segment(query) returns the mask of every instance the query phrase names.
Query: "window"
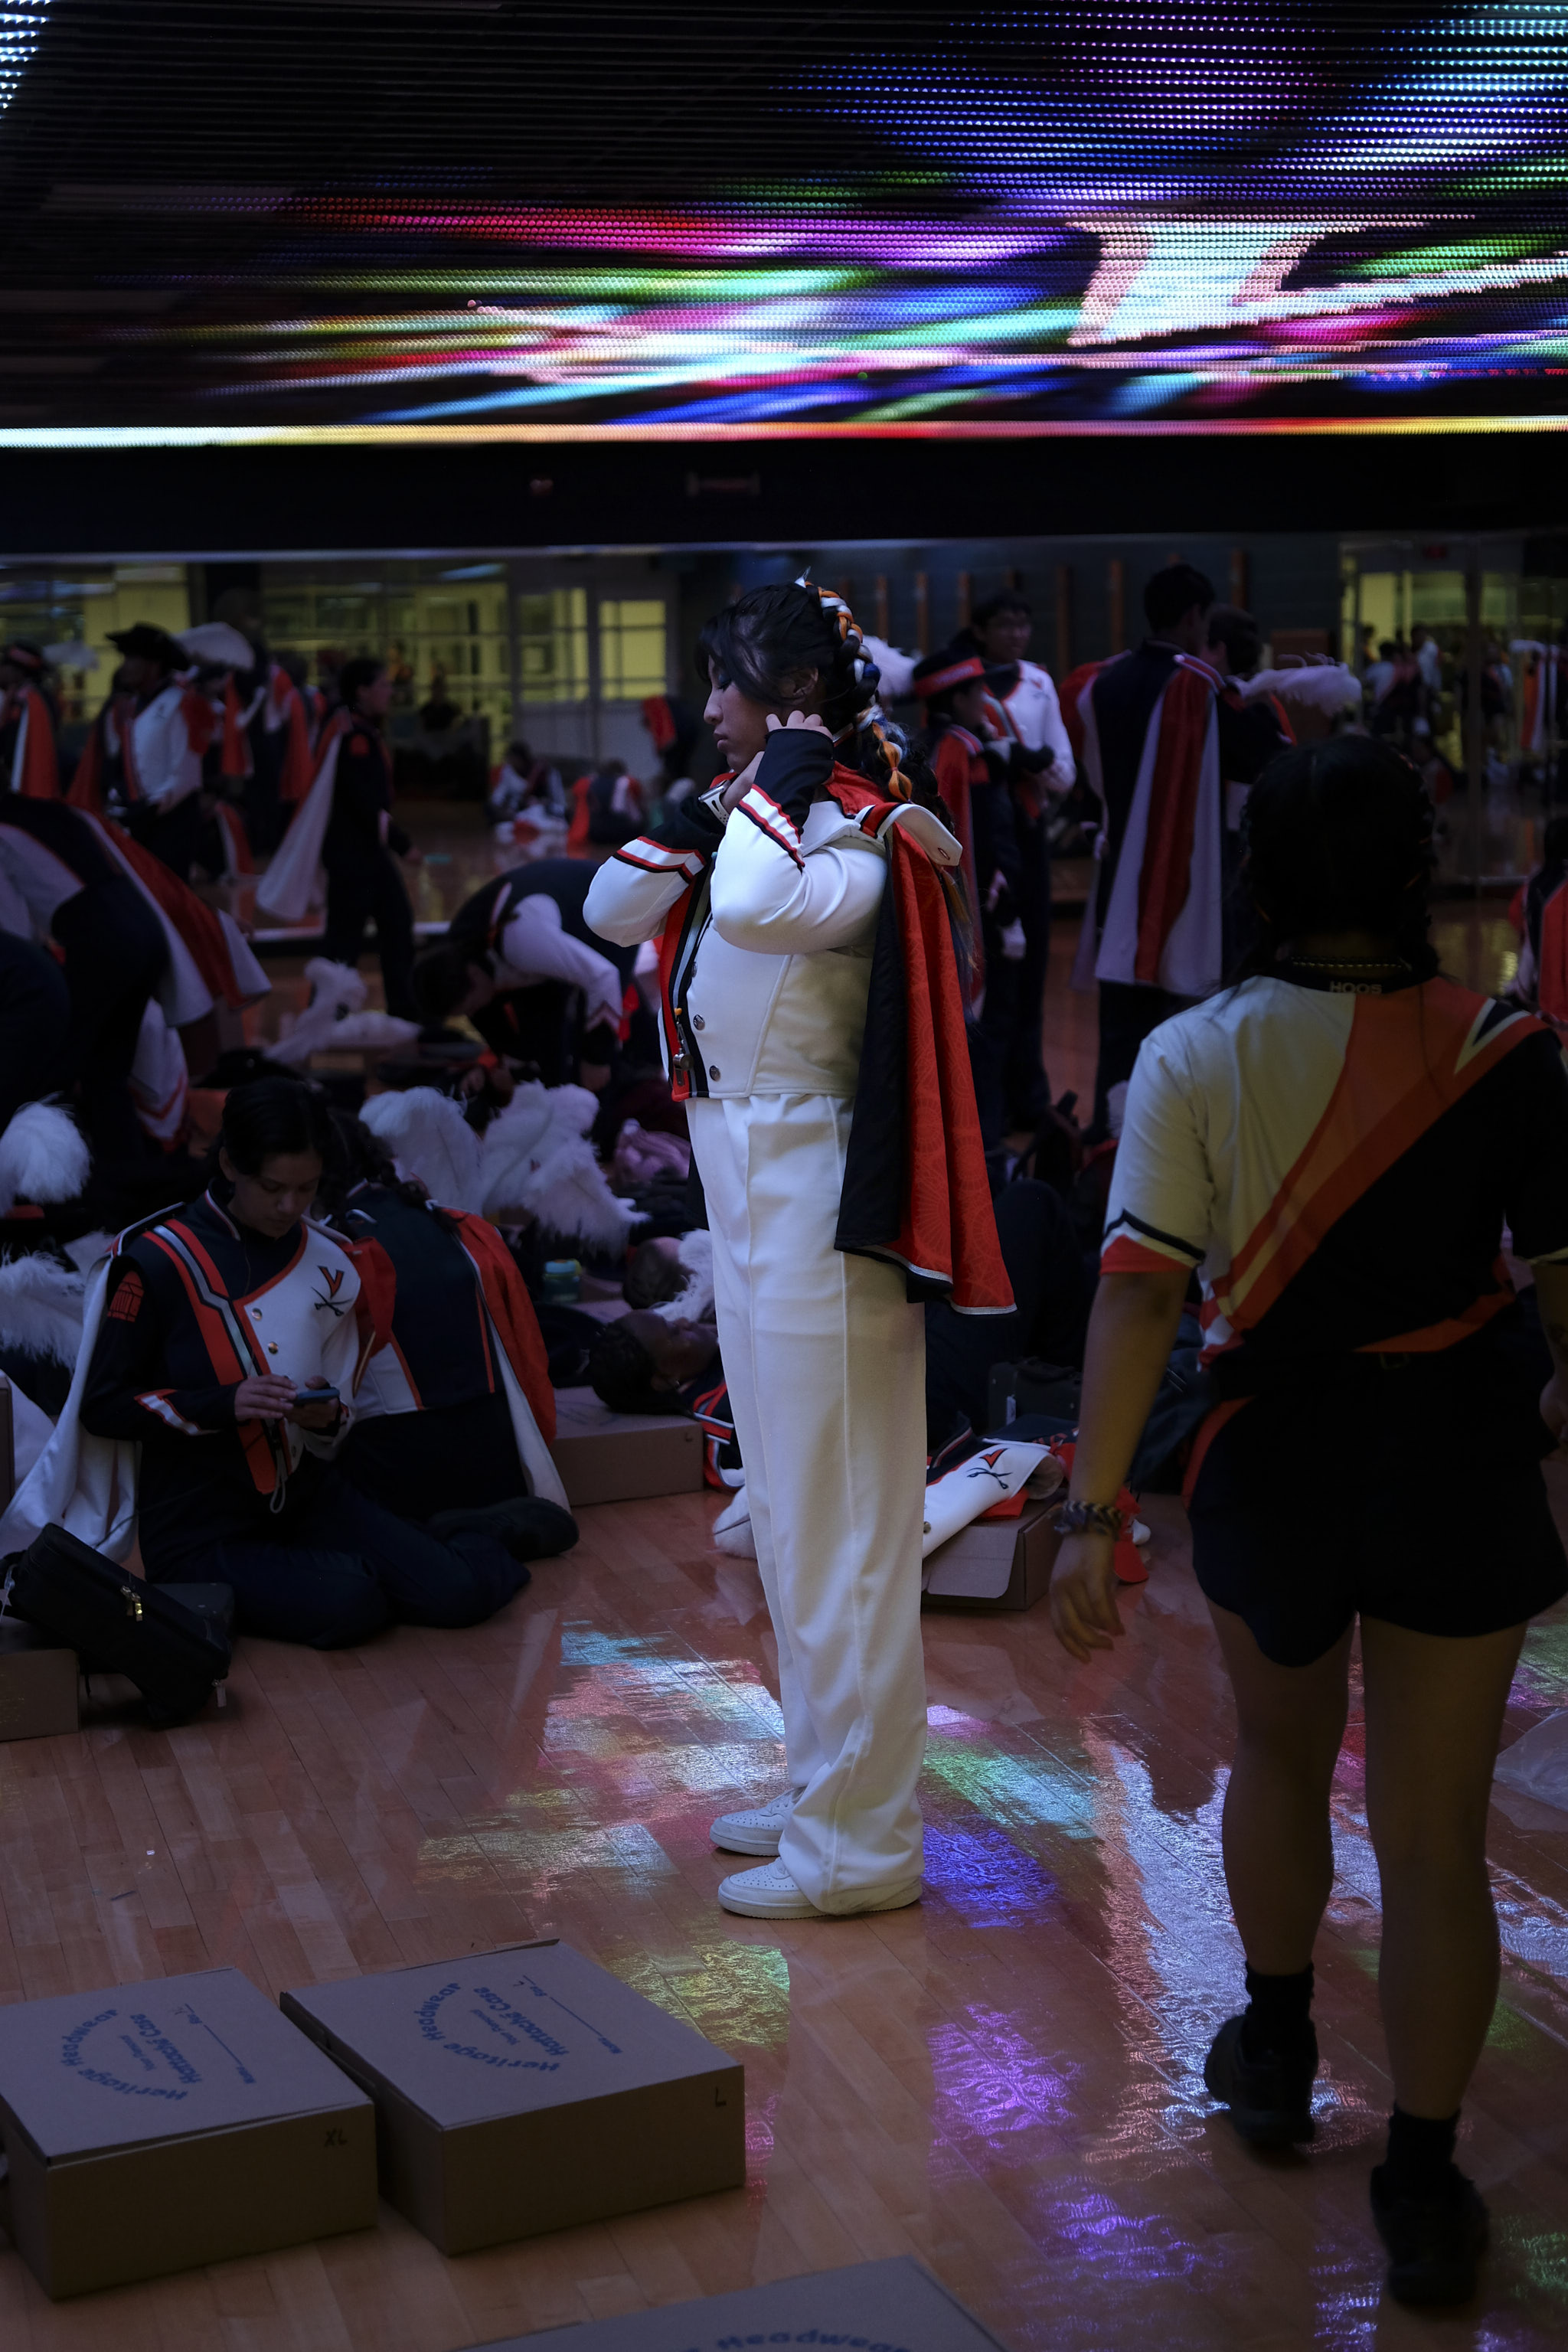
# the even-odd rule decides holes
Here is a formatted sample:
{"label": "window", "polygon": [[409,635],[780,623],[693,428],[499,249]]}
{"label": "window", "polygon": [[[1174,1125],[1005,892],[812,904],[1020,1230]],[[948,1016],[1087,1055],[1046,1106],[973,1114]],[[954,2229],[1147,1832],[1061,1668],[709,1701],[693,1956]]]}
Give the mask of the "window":
{"label": "window", "polygon": [[585,703],[589,690],[587,591],[575,587],[518,597],[518,620],[521,698],[525,704]]}
{"label": "window", "polygon": [[605,700],[637,700],[667,692],[667,611],[662,600],[606,599],[599,602],[600,691]]}
{"label": "window", "polygon": [[267,565],[263,572],[263,604],[269,645],[300,651],[314,676],[321,655],[373,655],[387,662],[394,681],[392,735],[416,726],[417,711],[440,683],[464,717],[488,719],[492,740],[504,738],[511,724],[510,652],[503,566],[487,563],[460,569],[392,558],[373,577],[371,566]]}

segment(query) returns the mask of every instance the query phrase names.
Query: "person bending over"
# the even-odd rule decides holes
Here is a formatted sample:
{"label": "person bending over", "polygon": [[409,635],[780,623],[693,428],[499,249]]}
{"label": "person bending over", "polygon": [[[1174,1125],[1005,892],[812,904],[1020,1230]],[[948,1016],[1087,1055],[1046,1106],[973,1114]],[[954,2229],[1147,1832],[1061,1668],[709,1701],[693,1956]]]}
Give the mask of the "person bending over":
{"label": "person bending over", "polygon": [[579,1081],[597,1092],[607,1083],[616,1055],[624,999],[636,961],[635,952],[605,953],[605,943],[591,931],[583,915],[593,871],[577,859],[553,857],[517,868],[473,894],[452,917],[444,940],[421,954],[414,969],[414,991],[420,1017],[429,1024],[466,1016],[493,1053],[511,1063],[532,1066],[547,1087]]}
{"label": "person bending over", "polygon": [[159,915],[113,852],[111,835],[96,821],[66,803],[17,796],[0,801],[0,881],[7,886],[0,908],[0,924],[10,929],[28,921],[37,944],[58,954],[69,1009],[65,1055],[56,1062],[45,1091],[76,1087],[96,1158],[118,1164],[141,1157],[144,1143],[128,1088],[147,1002],[164,976],[170,948]]}
{"label": "person bending over", "polygon": [[[1252,786],[1244,820],[1244,875],[1260,931],[1239,982],[1156,1028],[1139,1051],[1111,1183],[1100,1279],[1089,1334],[1079,1433],[1050,1603],[1058,1638],[1081,1661],[1119,1636],[1113,1504],[1163,1370],[1192,1271],[1201,1270],[1208,1370],[1221,1402],[1199,1432],[1188,1486],[1194,1561],[1235,1693],[1239,1737],[1223,1817],[1225,1872],[1247,1962],[1247,2007],[1215,2037],[1205,2080],[1249,2144],[1271,2147],[1312,2137],[1312,1950],[1333,1878],[1329,1792],[1346,1723],[1351,1649],[1359,1620],[1364,1691],[1367,1818],[1383,1889],[1379,1987],[1396,2104],[1371,2198],[1395,2296],[1434,2304],[1469,2296],[1488,2225],[1479,2197],[1452,2162],[1460,2105],[1492,2020],[1500,1963],[1484,1835],[1502,1713],[1528,1621],[1568,1589],[1539,1463],[1568,1428],[1568,1079],[1555,1036],[1524,1012],[1441,977],[1426,931],[1433,814],[1418,774],[1386,743],[1351,735],[1276,759]],[[1499,1254],[1505,1218],[1518,1255],[1532,1264],[1552,1365],[1527,1331]]]}
{"label": "person bending over", "polygon": [[361,1282],[348,1247],[310,1215],[333,1140],[326,1106],[303,1084],[268,1078],[229,1095],[216,1158],[221,1175],[198,1201],[120,1236],[80,1403],[80,1426],[92,1438],[133,1442],[140,1451],[138,1516],[142,1560],[153,1582],[214,1577],[234,1587],[238,1630],[325,1649],[361,1642],[394,1620],[459,1627],[486,1620],[529,1580],[504,1536],[462,1514],[460,1527],[414,1528],[367,1498],[344,1478],[332,1461],[350,1426],[353,1385],[372,1334],[360,1328]]}

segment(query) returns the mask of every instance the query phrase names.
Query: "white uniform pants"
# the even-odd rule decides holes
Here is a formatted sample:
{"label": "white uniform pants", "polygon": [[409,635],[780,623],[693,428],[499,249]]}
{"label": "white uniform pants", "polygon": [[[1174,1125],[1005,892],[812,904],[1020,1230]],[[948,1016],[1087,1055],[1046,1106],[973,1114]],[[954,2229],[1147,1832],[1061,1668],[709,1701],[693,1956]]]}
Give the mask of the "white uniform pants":
{"label": "white uniform pants", "polygon": [[800,1888],[823,1911],[847,1912],[919,1879],[923,1865],[917,1790],[926,1731],[920,1583],[925,1460],[923,1311],[906,1302],[901,1271],[833,1248],[852,1104],[820,1095],[691,1100],[689,1125],[711,1227],[717,1324],[765,1594],[775,1631],[788,1769],[796,1800],[779,1852]]}

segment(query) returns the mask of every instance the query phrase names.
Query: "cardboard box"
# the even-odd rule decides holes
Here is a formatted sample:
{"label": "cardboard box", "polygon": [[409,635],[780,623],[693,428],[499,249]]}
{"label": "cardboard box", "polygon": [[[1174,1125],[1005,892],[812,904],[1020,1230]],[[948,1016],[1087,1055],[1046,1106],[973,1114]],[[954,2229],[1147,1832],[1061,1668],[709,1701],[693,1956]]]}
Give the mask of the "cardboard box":
{"label": "cardboard box", "polygon": [[382,2194],[448,2255],[744,2183],[744,2078],[742,2066],[567,1945],[553,1941],[284,1993],[283,2011],[375,2100]]}
{"label": "cardboard box", "polygon": [[626,1415],[610,1412],[588,1386],[556,1390],[557,1434],[550,1446],[572,1507],[653,1497],[700,1490],[703,1481],[703,1437],[696,1423],[683,1414]]}
{"label": "cardboard box", "polygon": [[0,2221],[47,2294],[55,2299],[374,2225],[378,2217],[372,2105],[237,1969],[225,1969],[0,2007],[0,2131],[7,2164]]}
{"label": "cardboard box", "polygon": [[[1002,2352],[998,2340],[944,2286],[910,2256],[870,2262],[780,2281],[714,2297],[664,2305],[571,2328],[571,2352],[746,2352],[746,2347],[773,2345],[861,2347],[865,2352]],[[541,2336],[514,2336],[484,2347],[484,2352],[537,2352]]]}
{"label": "cardboard box", "polygon": [[0,1616],[0,1742],[77,1731],[79,1727],[79,1662],[76,1653],[16,1618]]}
{"label": "cardboard box", "polygon": [[922,1568],[922,1605],[926,1607],[1017,1612],[1034,1607],[1047,1593],[1058,1540],[1050,1517],[1062,1498],[1059,1494],[1044,1502],[1026,1501],[1021,1514],[1015,1518],[976,1519],[929,1555]]}

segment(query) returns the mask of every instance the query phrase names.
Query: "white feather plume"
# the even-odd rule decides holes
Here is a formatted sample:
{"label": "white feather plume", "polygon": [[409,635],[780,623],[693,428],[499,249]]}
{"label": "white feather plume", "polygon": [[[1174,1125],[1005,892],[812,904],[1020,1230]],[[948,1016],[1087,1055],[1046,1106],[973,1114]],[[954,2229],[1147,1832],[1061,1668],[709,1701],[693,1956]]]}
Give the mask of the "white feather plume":
{"label": "white feather plume", "polygon": [[480,1143],[457,1102],[427,1087],[372,1096],[363,1107],[359,1117],[391,1153],[401,1178],[421,1181],[431,1197],[444,1206],[468,1213],[479,1213],[483,1202]]}
{"label": "white feather plume", "polygon": [[305,976],[312,983],[313,999],[289,1033],[268,1048],[269,1058],[292,1066],[301,1066],[315,1051],[357,1046],[384,1046],[391,1050],[411,1044],[418,1035],[418,1024],[381,1012],[364,1010],[368,985],[357,971],[322,958],[313,958],[306,964]]}
{"label": "white feather plume", "polygon": [[682,1289],[673,1298],[657,1306],[653,1310],[670,1321],[710,1321],[714,1315],[713,1251],[710,1231],[697,1227],[679,1238],[678,1257],[685,1277]]}
{"label": "white feather plume", "polygon": [[256,667],[257,651],[241,631],[224,622],[208,622],[176,633],[176,640],[195,661],[209,665],[220,665],[248,670]]}
{"label": "white feather plume", "polygon": [[880,673],[877,697],[884,705],[908,698],[912,692],[913,674],[919,656],[902,652],[877,636],[867,635],[863,640],[865,650]]}
{"label": "white feather plume", "polygon": [[7,1213],[18,1196],[37,1204],[60,1202],[75,1200],[84,1191],[90,1170],[90,1154],[86,1141],[65,1108],[52,1103],[34,1102],[19,1108],[0,1135],[0,1213]]}
{"label": "white feather plume", "polygon": [[1338,663],[1318,663],[1304,667],[1261,671],[1238,685],[1238,692],[1244,700],[1268,694],[1306,706],[1331,716],[1344,709],[1361,709],[1363,699],[1362,683],[1345,665]]}
{"label": "white feather plume", "polygon": [[498,1224],[534,1218],[549,1230],[575,1239],[593,1249],[613,1253],[623,1249],[638,1213],[613,1193],[587,1138],[599,1107],[594,1095],[574,1086],[548,1089],[537,1081],[518,1087],[512,1101],[488,1127],[482,1143],[483,1213]]}
{"label": "white feather plume", "polygon": [[75,1364],[81,1336],[85,1276],[42,1252],[0,1260],[0,1347],[70,1367]]}

